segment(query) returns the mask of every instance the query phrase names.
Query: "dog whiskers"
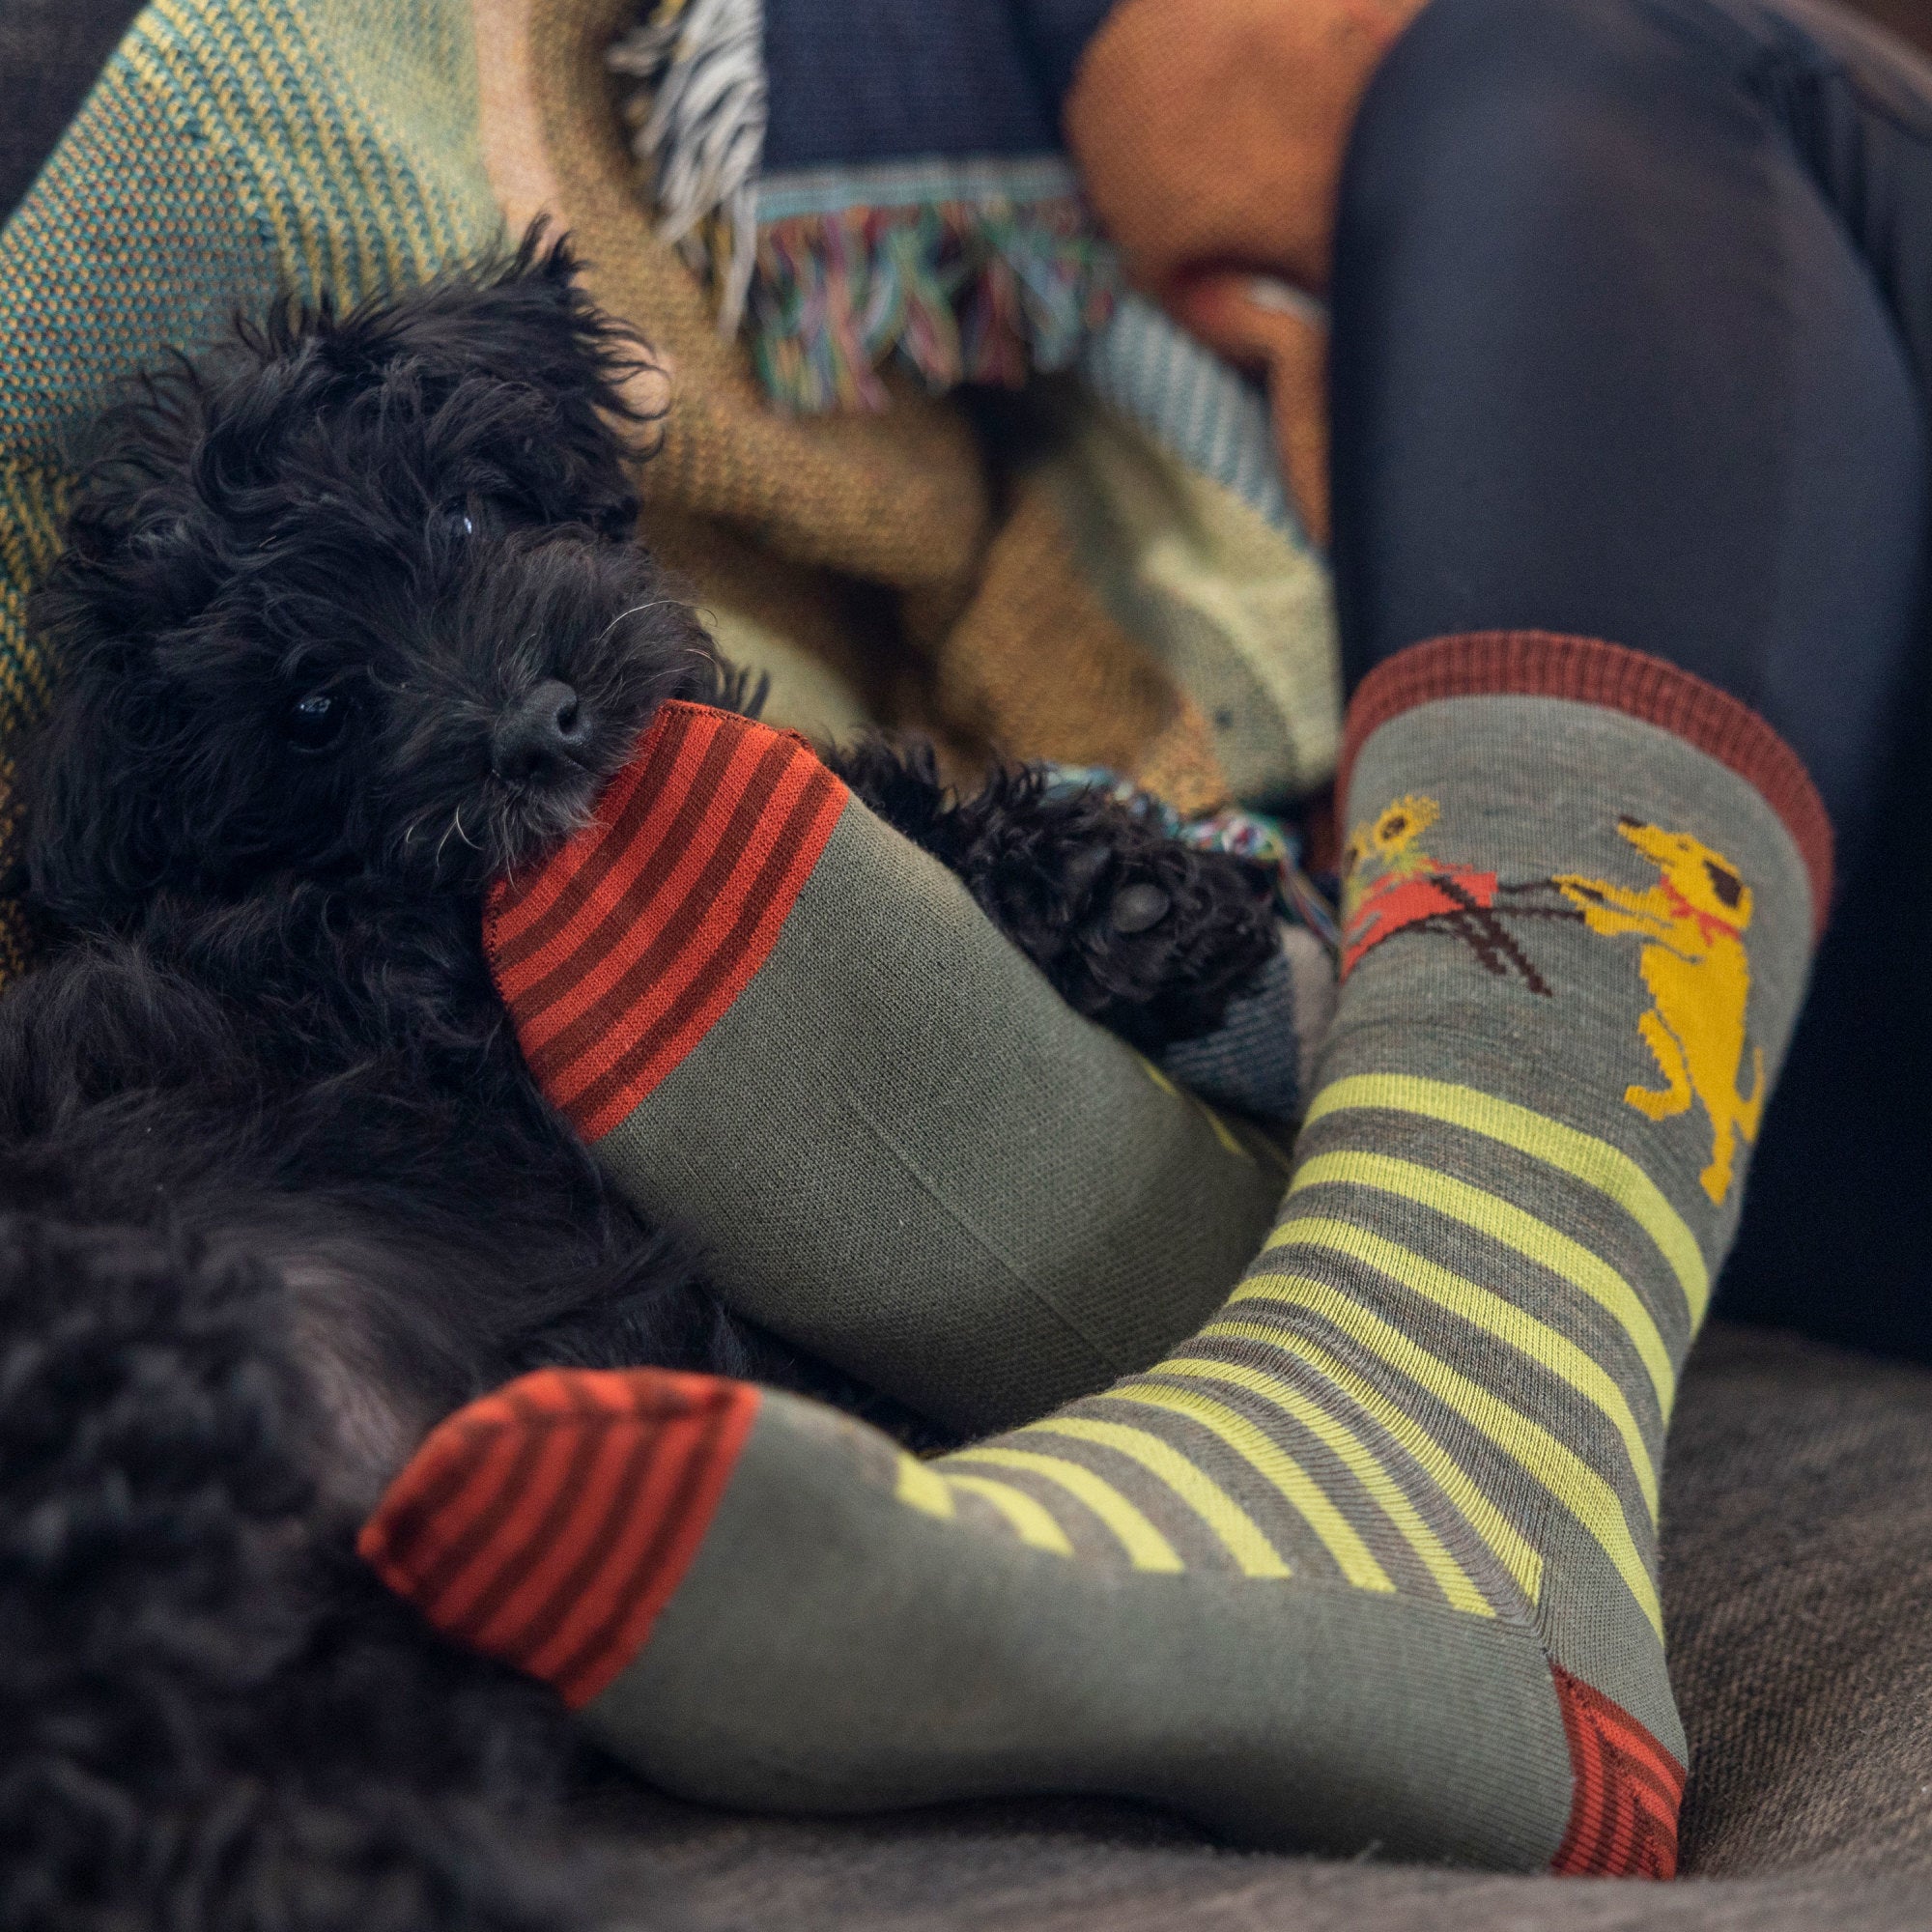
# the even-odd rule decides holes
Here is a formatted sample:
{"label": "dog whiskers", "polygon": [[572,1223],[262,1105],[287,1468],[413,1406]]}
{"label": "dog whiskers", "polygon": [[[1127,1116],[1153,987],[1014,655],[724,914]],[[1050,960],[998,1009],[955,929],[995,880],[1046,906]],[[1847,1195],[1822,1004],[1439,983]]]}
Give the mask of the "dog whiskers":
{"label": "dog whiskers", "polygon": [[432,863],[432,870],[440,871],[443,854],[451,835],[461,836],[464,843],[470,845],[472,849],[478,849],[463,830],[461,810],[457,809],[453,816],[451,823],[445,830],[438,845]]}
{"label": "dog whiskers", "polygon": [[608,639],[612,631],[627,619],[653,609],[669,607],[676,601],[668,599],[655,599],[634,606],[620,612],[611,620],[595,640],[600,644]]}

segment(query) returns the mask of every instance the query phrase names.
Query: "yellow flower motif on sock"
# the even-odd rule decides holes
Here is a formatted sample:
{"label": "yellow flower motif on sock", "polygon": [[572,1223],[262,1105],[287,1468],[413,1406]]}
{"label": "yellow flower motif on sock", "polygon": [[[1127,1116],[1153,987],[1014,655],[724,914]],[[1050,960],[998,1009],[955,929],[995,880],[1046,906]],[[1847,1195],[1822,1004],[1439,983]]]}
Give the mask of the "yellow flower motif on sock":
{"label": "yellow flower motif on sock", "polygon": [[1407,852],[1417,838],[1439,818],[1441,809],[1435,801],[1420,795],[1405,795],[1385,807],[1370,830],[1370,842],[1376,855],[1386,862]]}
{"label": "yellow flower motif on sock", "polygon": [[1400,877],[1434,867],[1435,861],[1414,842],[1440,816],[1440,806],[1433,799],[1419,795],[1405,795],[1387,804],[1374,819],[1353,829],[1343,853],[1345,920],[1354,909],[1372,882],[1365,874],[1373,871],[1376,880]]}

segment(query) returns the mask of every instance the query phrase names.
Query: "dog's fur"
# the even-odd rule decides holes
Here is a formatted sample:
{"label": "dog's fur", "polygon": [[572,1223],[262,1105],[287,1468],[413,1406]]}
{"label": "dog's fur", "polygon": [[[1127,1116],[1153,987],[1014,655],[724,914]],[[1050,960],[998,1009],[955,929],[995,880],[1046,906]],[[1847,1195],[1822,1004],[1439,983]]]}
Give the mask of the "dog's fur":
{"label": "dog's fur", "polygon": [[[490,983],[479,941],[482,892],[572,831],[665,698],[740,699],[697,620],[633,538],[645,352],[582,296],[568,252],[532,236],[515,255],[349,315],[286,308],[204,365],[158,380],[109,426],[39,614],[62,675],[54,715],[25,763],[27,880],[50,956],[0,1004],[0,1915],[8,1926],[445,1927],[565,1923],[587,1909],[531,1822],[567,1762],[564,1728],[545,1694],[433,1642],[352,1560],[353,1528],[430,1424],[534,1363],[667,1363],[801,1386],[918,1435],[917,1420],[730,1317],[674,1234],[644,1226],[534,1091]],[[950,866],[1075,1006],[1148,1049],[1208,1030],[1274,943],[1263,892],[1237,863],[1185,851],[1099,799],[1047,800],[1036,775],[1004,772],[963,803],[943,790],[929,755],[872,742],[838,759],[855,790]]]}

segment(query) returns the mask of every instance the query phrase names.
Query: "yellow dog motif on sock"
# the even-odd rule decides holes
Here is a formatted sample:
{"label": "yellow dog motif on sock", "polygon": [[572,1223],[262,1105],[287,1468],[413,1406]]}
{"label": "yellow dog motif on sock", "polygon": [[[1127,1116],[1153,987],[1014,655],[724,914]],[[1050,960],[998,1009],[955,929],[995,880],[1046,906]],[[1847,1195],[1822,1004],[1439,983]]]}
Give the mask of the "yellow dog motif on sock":
{"label": "yellow dog motif on sock", "polygon": [[1754,912],[1751,891],[1725,858],[1688,834],[1669,832],[1624,815],[1618,821],[1619,834],[1660,868],[1660,882],[1642,893],[1572,874],[1551,881],[1582,912],[1590,931],[1605,936],[1638,935],[1652,942],[1642,948],[1639,970],[1655,1004],[1639,1018],[1639,1030],[1667,1084],[1661,1090],[1631,1084],[1625,1101],[1656,1122],[1683,1113],[1701,1101],[1713,1127],[1713,1154],[1700,1179],[1709,1198],[1720,1205],[1731,1185],[1739,1136],[1748,1145],[1756,1139],[1765,1094],[1762,1047],[1753,1049],[1754,1085],[1747,1098],[1738,1089],[1746,1043],[1750,964],[1742,937]]}

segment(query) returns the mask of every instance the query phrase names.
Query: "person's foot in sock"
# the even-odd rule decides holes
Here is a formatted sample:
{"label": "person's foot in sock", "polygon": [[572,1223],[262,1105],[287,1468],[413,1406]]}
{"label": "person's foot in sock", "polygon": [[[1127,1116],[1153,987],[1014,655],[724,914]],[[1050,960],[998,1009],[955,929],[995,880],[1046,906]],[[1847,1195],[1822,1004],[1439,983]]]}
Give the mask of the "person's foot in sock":
{"label": "person's foot in sock", "polygon": [[1751,1145],[1784,1051],[1830,892],[1830,828],[1794,754],[1739,703],[1662,663],[1586,640],[1520,635],[1445,639],[1390,661],[1356,695],[1343,774],[1351,850],[1346,981],[1281,1222],[1223,1310],[1156,1366],[1033,1424],[927,1463],[809,1403],[662,1375],[532,1378],[442,1426],[365,1531],[364,1551],[440,1626],[558,1683],[599,1734],[657,1780],[691,1797],[784,1809],[856,1809],[994,1792],[1088,1791],[1149,1798],[1247,1840],[1577,1872],[1670,1873],[1686,1750],[1665,1670],[1655,1565],[1658,1475],[1677,1378],[1735,1227]]}
{"label": "person's foot in sock", "polygon": [[536,1078],[632,1201],[705,1256],[721,1293],[741,1313],[962,1436],[1032,1417],[1153,1359],[1220,1303],[1269,1222],[1287,1181],[1285,1154],[1194,1100],[1114,1034],[1082,1017],[977,904],[960,879],[867,806],[797,737],[730,712],[667,703],[578,838],[495,895],[484,932],[494,973]]}

